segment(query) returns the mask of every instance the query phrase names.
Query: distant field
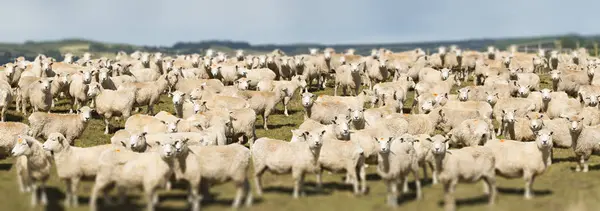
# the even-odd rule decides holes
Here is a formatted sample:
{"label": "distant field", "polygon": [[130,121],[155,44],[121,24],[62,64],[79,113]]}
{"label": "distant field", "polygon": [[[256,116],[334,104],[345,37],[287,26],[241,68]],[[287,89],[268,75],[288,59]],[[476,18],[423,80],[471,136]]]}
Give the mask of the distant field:
{"label": "distant field", "polygon": [[[563,211],[598,210],[600,201],[600,157],[591,157],[590,173],[576,173],[572,170],[576,164],[571,149],[556,149],[555,154],[555,162],[544,175],[536,179],[534,186],[536,198],[532,200],[524,200],[522,196],[524,184],[522,179],[510,180],[499,178],[497,183],[499,192],[497,203],[492,209],[488,209],[481,184],[458,184],[455,196],[457,197],[459,210],[498,210],[503,211],[526,210]],[[353,196],[349,185],[343,184],[343,175],[330,174],[324,173],[324,192],[317,192],[314,187],[315,176],[307,175],[307,197],[294,200],[291,195],[293,185],[290,175],[277,176],[266,173],[264,179],[265,195],[261,198],[255,197],[255,204],[249,210],[265,211],[296,210],[390,210],[385,204],[386,189],[372,167],[368,167],[369,193],[365,196]],[[30,195],[18,193],[15,172],[12,164],[14,159],[0,160],[0,210],[12,211],[23,210],[31,210],[29,203]],[[297,95],[291,104],[290,118],[282,115],[282,107],[269,119],[271,131],[262,130],[262,120],[257,119],[257,136],[288,140],[291,136],[290,130],[296,128],[303,120],[303,112]],[[398,210],[442,210],[443,192],[441,185],[432,186],[429,180],[424,183],[424,200],[416,201],[412,192],[403,197]],[[61,203],[64,198],[64,185],[53,172],[48,189],[50,205],[47,210],[88,210],[89,191],[94,183],[85,181],[79,188],[80,208],[64,208]],[[103,134],[103,121],[96,117],[89,124],[82,138],[76,142],[76,146],[90,146],[108,143],[110,136]],[[216,196],[216,201],[203,202],[202,210],[228,210],[235,192],[232,185],[225,184],[214,187],[211,192]],[[161,193],[157,210],[187,210],[185,190],[180,189],[169,193]],[[137,191],[129,194],[134,204],[118,207],[106,207],[102,210],[144,210],[144,203]],[[164,96],[155,110],[173,111],[170,99]],[[9,114],[9,121],[27,122],[13,110]],[[68,108],[63,101],[53,112],[67,112]],[[328,89],[317,94],[332,94],[332,89]],[[40,206],[33,210],[44,210]],[[414,187],[411,176],[411,188]],[[123,126],[123,122],[115,124]],[[543,88],[549,84],[543,83]],[[412,104],[408,102],[406,107]],[[249,173],[253,173],[252,168]]]}

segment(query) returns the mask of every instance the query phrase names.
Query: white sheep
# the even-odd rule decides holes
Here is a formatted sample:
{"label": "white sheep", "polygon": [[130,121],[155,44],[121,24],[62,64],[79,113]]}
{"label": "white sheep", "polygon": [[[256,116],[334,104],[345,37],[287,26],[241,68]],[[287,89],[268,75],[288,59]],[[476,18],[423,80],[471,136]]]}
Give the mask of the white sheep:
{"label": "white sheep", "polygon": [[405,113],[404,118],[408,123],[412,127],[408,127],[408,134],[415,135],[423,134],[434,135],[436,128],[438,128],[446,121],[445,116],[443,109],[437,109],[437,111],[433,111],[426,114],[414,114],[410,115]]}
{"label": "white sheep", "polygon": [[288,110],[288,105],[291,100],[298,89],[304,89],[307,85],[306,81],[302,75],[297,75],[292,77],[290,81],[275,81],[265,80],[261,81],[267,82],[261,87],[261,82],[257,85],[257,91],[280,91],[284,88],[287,88],[291,96],[286,96],[283,101],[284,107],[284,114],[289,117]]}
{"label": "white sheep", "polygon": [[387,203],[391,206],[397,206],[398,188],[398,184],[404,184],[408,180],[408,176],[411,172],[415,178],[416,190],[416,196],[418,200],[422,198],[421,186],[418,173],[419,166],[418,165],[418,158],[412,143],[413,140],[407,140],[403,137],[397,139],[393,137],[385,138],[380,138],[378,139],[374,137],[375,141],[379,142],[377,172],[387,186],[388,190]]}
{"label": "white sheep", "polygon": [[175,121],[167,122],[159,119],[155,117],[141,114],[136,114],[129,117],[125,122],[124,129],[128,131],[133,133],[140,132],[148,132],[149,134],[160,133],[168,133],[177,132],[177,122]]}
{"label": "white sheep", "polygon": [[0,158],[4,158],[10,155],[10,151],[14,146],[15,142],[15,138],[19,135],[27,135],[30,129],[28,125],[22,123],[16,122],[0,122],[0,134],[4,134],[0,138]]}
{"label": "white sheep", "polygon": [[572,116],[566,119],[570,121],[571,125],[569,128],[572,138],[572,147],[575,153],[575,157],[578,161],[575,171],[580,172],[589,172],[589,164],[587,163],[592,153],[597,153],[600,149],[600,144],[598,144],[597,137],[600,137],[600,128],[596,126],[588,127],[583,124],[584,117]]}
{"label": "white sheep", "polygon": [[552,138],[553,132],[549,130],[543,129],[536,132],[536,137],[535,142],[522,142],[511,140],[506,140],[502,139],[489,141],[485,146],[491,149],[495,157],[495,168],[498,176],[509,178],[524,178],[526,183],[524,196],[527,200],[533,198],[532,187],[534,180],[544,172],[550,164],[547,162],[550,160],[552,145],[553,143]]}
{"label": "white sheep", "polygon": [[115,182],[122,202],[124,201],[126,189],[136,188],[140,188],[144,191],[144,195],[147,203],[147,211],[154,211],[154,206],[158,201],[157,190],[163,187],[166,187],[170,177],[173,175],[174,161],[176,158],[176,152],[174,148],[174,143],[167,141],[155,143],[160,147],[158,151],[147,153],[141,153],[135,159],[127,161],[123,166],[119,176],[121,178]]}
{"label": "white sheep", "polygon": [[440,136],[426,139],[433,143],[431,150],[435,159],[435,168],[438,173],[438,179],[444,186],[444,194],[445,210],[455,210],[455,199],[453,195],[456,185],[460,182],[473,183],[482,180],[487,184],[486,193],[489,194],[489,205],[494,204],[496,195],[495,162],[494,152],[489,148],[482,146],[466,147],[459,149],[451,150],[447,150],[446,143],[449,140]]}
{"label": "white sheep", "polygon": [[[345,104],[349,107],[364,107],[364,104],[367,103],[371,105],[373,107],[378,100],[378,98],[377,94],[372,91],[368,90],[363,90],[361,93],[356,96],[348,96],[344,97],[340,96],[320,95],[316,98],[315,102],[341,102]],[[402,100],[404,99],[399,99]]]}
{"label": "white sheep", "polygon": [[337,96],[337,90],[341,85],[343,95],[346,96],[347,94],[347,88],[354,92],[350,95],[358,95],[360,87],[362,82],[361,78],[363,73],[360,66],[365,64],[361,63],[351,63],[349,64],[343,65],[336,69],[335,77],[334,96]]}
{"label": "white sheep", "polygon": [[50,90],[53,79],[51,78],[42,78],[31,84],[27,87],[20,90],[22,111],[24,115],[27,115],[26,109],[27,105],[27,102],[31,103],[34,112],[37,111],[50,111],[52,103],[52,96]]}
{"label": "white sheep", "polygon": [[47,204],[46,183],[50,177],[51,165],[51,161],[48,155],[42,147],[42,143],[39,142],[32,137],[21,135],[16,136],[16,142],[12,151],[12,156],[17,157],[15,163],[17,175],[17,180],[21,192],[27,191],[32,193],[31,200],[31,204],[35,206],[38,201],[37,193],[39,189],[41,194],[40,198],[41,204],[45,205]]}
{"label": "white sheep", "polygon": [[493,135],[493,128],[485,120],[479,119],[467,119],[462,122],[458,127],[452,129],[448,134],[450,137],[450,146],[473,146],[482,145],[491,139],[496,138]]}
{"label": "white sheep", "polygon": [[83,133],[87,126],[88,121],[91,119],[93,110],[85,105],[77,111],[77,114],[57,114],[41,112],[36,112],[30,115],[28,119],[30,126],[30,135],[37,138],[37,137],[48,138],[51,133],[59,133],[64,136],[70,145],[74,145],[74,140],[80,137]]}
{"label": "white sheep", "polygon": [[66,189],[66,196],[65,203],[68,207],[69,205],[78,206],[77,188],[81,179],[85,177],[92,177],[96,175],[98,171],[98,157],[101,152],[112,146],[110,144],[84,148],[70,146],[65,137],[59,133],[51,133],[43,146],[44,150],[51,152],[53,156],[57,169],[58,178],[65,181]]}
{"label": "white sheep", "polygon": [[77,73],[78,74],[71,75],[71,81],[69,84],[69,95],[72,101],[71,108],[70,112],[73,113],[74,109],[78,109],[86,105],[89,97],[88,97],[87,93],[94,74],[97,73],[97,70],[93,68],[85,68]]}
{"label": "white sheep", "polygon": [[136,92],[134,89],[110,90],[106,90],[102,88],[100,84],[96,83],[91,83],[88,92],[88,96],[96,100],[96,112],[101,116],[103,116],[105,124],[105,129],[104,133],[108,135],[109,131],[110,124],[109,120],[113,117],[121,116],[125,119],[129,118],[131,114],[136,97]]}
{"label": "white sheep", "polygon": [[255,141],[251,148],[255,174],[255,182],[257,195],[262,196],[262,183],[261,178],[265,171],[278,174],[287,174],[291,173],[294,180],[294,186],[293,197],[297,199],[302,191],[303,193],[304,174],[311,172],[316,172],[318,159],[319,158],[322,145],[322,140],[323,134],[327,131],[320,129],[309,132],[305,132],[303,137],[307,141],[301,142],[289,142],[280,140],[265,138],[261,138]]}
{"label": "white sheep", "polygon": [[140,82],[125,84],[123,86],[124,89],[136,89],[135,107],[147,106],[147,113],[153,116],[154,112],[154,105],[157,104],[160,99],[160,95],[169,87],[169,82],[167,79],[167,74],[166,74],[159,77],[156,81],[148,82]]}
{"label": "white sheep", "polygon": [[13,99],[13,92],[11,86],[7,82],[0,80],[0,121],[4,122],[5,120],[6,122],[6,111],[7,111],[10,104],[12,103]]}
{"label": "white sheep", "polygon": [[286,96],[291,96],[290,91],[286,88],[282,88],[282,89],[274,92],[264,91],[241,91],[239,95],[243,99],[247,100],[250,106],[248,106],[256,112],[256,114],[261,114],[263,121],[263,129],[268,130],[268,125],[267,121],[269,116],[274,110],[276,105],[280,103]]}
{"label": "white sheep", "polygon": [[[245,199],[245,205],[249,207],[252,203],[252,195],[250,191],[249,183],[247,174],[250,164],[251,155],[250,150],[242,145],[236,144],[230,144],[232,145],[216,146],[188,146],[189,150],[195,153],[198,157],[199,162],[202,187],[204,196],[209,198],[208,188],[212,185],[231,181],[235,186],[237,190],[236,195],[232,203],[232,207],[236,208],[240,206],[242,200]],[[177,144],[175,149],[179,150],[179,146]]]}

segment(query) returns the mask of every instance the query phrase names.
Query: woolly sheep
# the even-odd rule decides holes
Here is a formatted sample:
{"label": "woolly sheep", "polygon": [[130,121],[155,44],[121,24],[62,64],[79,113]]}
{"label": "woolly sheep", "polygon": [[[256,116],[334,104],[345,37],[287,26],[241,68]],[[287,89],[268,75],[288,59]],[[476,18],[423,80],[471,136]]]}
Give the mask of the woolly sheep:
{"label": "woolly sheep", "polygon": [[417,114],[409,115],[407,114],[403,116],[411,127],[408,127],[408,134],[415,135],[423,134],[434,135],[435,131],[440,125],[446,121],[445,116],[443,109],[437,109],[437,113],[436,111],[429,112],[428,114]]}
{"label": "woolly sheep", "polygon": [[104,133],[108,135],[110,125],[109,121],[112,117],[121,116],[125,119],[129,118],[131,114],[136,97],[136,91],[132,89],[112,90],[104,90],[99,83],[91,83],[88,92],[88,96],[96,100],[96,112],[104,118],[105,125],[105,129]]}
{"label": "woolly sheep", "polygon": [[361,63],[351,63],[349,64],[343,65],[336,69],[335,77],[334,96],[337,96],[337,90],[341,85],[343,95],[346,96],[347,94],[347,89],[350,89],[353,95],[358,95],[360,87],[362,82],[361,80],[363,72],[361,70]]}
{"label": "woolly sheep", "polygon": [[306,81],[302,75],[296,75],[298,76],[293,76],[290,81],[269,81],[269,85],[263,87],[262,88],[260,82],[257,86],[257,90],[260,91],[280,91],[284,88],[287,88],[288,92],[292,95],[284,97],[283,103],[284,105],[284,115],[289,116],[288,111],[288,105],[291,100],[298,89],[304,89],[307,85]]}
{"label": "woolly sheep", "polygon": [[17,180],[21,192],[30,191],[32,192],[31,203],[34,207],[38,201],[37,193],[39,188],[41,195],[40,200],[43,205],[47,205],[46,183],[50,176],[51,166],[51,161],[47,153],[42,147],[42,143],[39,142],[32,137],[21,135],[16,136],[16,142],[12,151],[12,156],[17,157],[15,163],[17,175]]}
{"label": "woolly sheep", "polygon": [[531,126],[535,126],[530,123],[529,119],[532,119],[527,115],[527,119],[523,117],[516,117],[515,112],[517,111],[514,109],[509,109],[511,108],[502,110],[502,116],[503,132],[502,134],[505,138],[518,141],[526,142],[535,140],[535,135],[536,129]]}
{"label": "woolly sheep", "polygon": [[[189,150],[195,153],[198,157],[200,169],[200,173],[202,180],[202,189],[203,187],[206,194],[209,186],[230,181],[235,185],[237,190],[236,195],[232,203],[232,207],[239,207],[241,203],[241,200],[245,199],[245,205],[249,207],[252,203],[252,193],[251,195],[247,174],[250,164],[251,155],[250,150],[243,146],[238,144],[230,144],[232,145],[216,146],[188,146]],[[180,146],[176,145],[176,149],[179,150]]]}
{"label": "woolly sheep", "polygon": [[524,178],[526,183],[524,196],[527,200],[533,198],[532,187],[533,183],[536,177],[542,175],[549,165],[548,161],[550,157],[553,142],[552,140],[553,132],[549,130],[543,129],[536,132],[535,142],[521,142],[510,140],[492,140],[485,144],[485,147],[490,148],[495,157],[495,168],[498,176],[509,178]]}
{"label": "woolly sheep", "polygon": [[22,123],[14,122],[0,122],[0,134],[4,134],[0,138],[0,158],[4,158],[10,155],[10,151],[14,146],[15,142],[15,138],[19,135],[27,135],[30,129],[28,125]]}
{"label": "woolly sheep", "polygon": [[113,146],[109,144],[105,145],[100,145],[88,148],[72,147],[61,133],[51,133],[43,146],[44,150],[49,151],[53,154],[54,162],[56,164],[58,177],[66,183],[66,192],[65,205],[78,206],[77,188],[80,181],[83,177],[92,177],[96,175],[98,171],[98,157],[101,152]]}
{"label": "woolly sheep", "polygon": [[580,162],[578,162],[575,170],[578,172],[589,172],[589,164],[587,163],[592,153],[597,153],[600,149],[600,144],[598,144],[597,138],[600,134],[600,128],[594,126],[590,127],[584,125],[582,121],[586,118],[582,117],[576,116],[572,116],[567,118],[570,123],[571,124],[569,128],[572,138],[572,147],[575,153],[575,157]]}
{"label": "woolly sheep", "polygon": [[431,150],[435,159],[435,168],[438,173],[438,179],[444,186],[444,196],[445,210],[455,210],[455,199],[452,195],[456,185],[461,182],[473,183],[483,179],[487,186],[486,191],[489,197],[489,204],[494,204],[496,195],[495,162],[494,152],[489,148],[482,146],[467,147],[453,150],[447,150],[446,145],[447,139],[443,137],[437,136],[435,137],[426,139],[434,144]]}
{"label": "woolly sheep", "polygon": [[582,106],[578,99],[564,98],[558,98],[556,99],[552,99],[548,104],[547,114],[551,119],[559,117],[562,115],[566,115],[575,114],[579,113],[582,109]]}
{"label": "woolly sheep", "polygon": [[302,191],[303,193],[304,174],[311,172],[315,172],[318,168],[315,164],[317,163],[322,145],[322,137],[326,130],[317,129],[309,132],[305,132],[303,138],[307,141],[299,142],[289,142],[275,139],[263,138],[257,139],[251,149],[255,173],[255,182],[257,195],[262,196],[262,183],[261,179],[264,172],[267,171],[278,174],[287,174],[291,173],[294,180],[294,186],[293,197],[297,199]]}
{"label": "woolly sheep", "polygon": [[239,96],[243,99],[247,100],[251,108],[258,114],[262,115],[263,123],[263,128],[268,131],[267,122],[269,116],[274,110],[276,105],[282,101],[284,97],[291,95],[289,90],[286,88],[281,89],[283,90],[273,92],[261,91],[241,91]]}
{"label": "woolly sheep", "polygon": [[461,88],[457,91],[458,93],[458,99],[461,101],[486,101],[487,96],[486,92],[492,91],[488,89],[490,89],[490,88],[482,86],[469,86]]}
{"label": "woolly sheep", "polygon": [[57,114],[41,112],[36,112],[30,115],[28,119],[30,126],[30,135],[37,138],[37,137],[48,138],[51,133],[59,133],[64,136],[70,145],[74,146],[74,140],[80,137],[83,133],[87,126],[88,121],[92,118],[92,109],[86,106],[84,106],[77,111],[77,114]]}
{"label": "woolly sheep", "polygon": [[388,190],[387,203],[391,206],[397,206],[398,188],[398,184],[404,184],[407,179],[409,173],[412,173],[415,179],[416,187],[416,196],[418,200],[422,198],[421,186],[418,173],[418,158],[415,150],[410,140],[404,140],[404,138],[395,139],[393,136],[388,138],[374,138],[379,144],[377,172],[387,186]]}
{"label": "woolly sheep", "polygon": [[7,82],[0,80],[0,110],[1,108],[0,115],[0,121],[4,122],[5,120],[6,122],[6,110],[7,112],[9,106],[12,102],[13,98],[13,92],[11,86]]}
{"label": "woolly sheep", "polygon": [[126,89],[136,89],[136,95],[135,102],[134,106],[138,107],[147,105],[147,113],[153,116],[154,112],[154,105],[158,103],[160,99],[160,95],[168,89],[169,83],[168,79],[166,74],[159,77],[156,81],[148,82],[141,82],[126,84],[122,85]]}
{"label": "woolly sheep", "polygon": [[141,114],[136,114],[129,117],[125,122],[124,129],[128,131],[133,133],[140,132],[148,132],[149,134],[160,133],[168,133],[177,132],[177,126],[175,121],[169,122],[164,121],[152,116],[145,115]]}
{"label": "woolly sheep", "polygon": [[363,90],[361,93],[356,96],[349,97],[335,96],[324,95],[320,95],[316,98],[315,102],[340,102],[347,105],[349,107],[364,107],[365,102],[366,103],[370,103],[372,107],[378,100],[377,96],[373,91],[367,90]]}
{"label": "woolly sheep", "polygon": [[71,81],[69,84],[69,94],[72,102],[71,107],[71,114],[74,109],[78,109],[86,105],[89,97],[88,97],[87,93],[89,89],[89,85],[92,81],[92,77],[98,70],[91,68],[85,68],[77,73],[71,76]]}
{"label": "woolly sheep", "polygon": [[176,154],[174,147],[174,143],[168,141],[164,143],[160,142],[155,143],[161,148],[157,152],[143,153],[139,154],[135,159],[127,161],[123,166],[119,176],[121,178],[115,182],[118,189],[122,202],[124,200],[126,189],[141,187],[144,192],[144,194],[147,204],[147,211],[154,211],[154,206],[158,201],[158,199],[156,191],[160,188],[165,187],[170,178],[173,174],[174,162]]}
{"label": "woolly sheep", "polygon": [[496,138],[493,135],[493,128],[490,128],[490,125],[485,120],[477,119],[467,119],[462,122],[458,127],[452,129],[448,134],[450,138],[450,146],[462,146],[466,147],[473,146],[482,145],[491,139]]}
{"label": "woolly sheep", "polygon": [[37,111],[50,111],[52,103],[52,96],[50,90],[51,84],[53,80],[52,78],[42,78],[31,84],[27,87],[20,90],[22,111],[24,115],[27,115],[26,108],[27,102],[31,103],[34,112]]}

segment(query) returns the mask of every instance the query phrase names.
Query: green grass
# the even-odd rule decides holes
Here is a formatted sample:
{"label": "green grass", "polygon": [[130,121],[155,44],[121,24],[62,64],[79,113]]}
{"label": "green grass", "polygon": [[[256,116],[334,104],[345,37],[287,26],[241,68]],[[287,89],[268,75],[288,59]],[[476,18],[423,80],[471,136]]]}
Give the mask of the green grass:
{"label": "green grass", "polygon": [[[590,161],[592,170],[588,173],[576,173],[572,170],[576,164],[571,149],[556,149],[555,154],[555,162],[544,175],[536,179],[534,186],[536,198],[532,200],[524,200],[522,196],[524,184],[522,179],[509,180],[498,178],[498,187],[499,193],[496,204],[492,210],[598,210],[600,195],[600,159],[594,156]],[[343,175],[324,173],[324,189],[321,193],[314,189],[315,175],[307,175],[307,197],[294,200],[291,195],[292,184],[291,175],[272,175],[267,172],[263,178],[265,193],[262,197],[255,197],[255,203],[249,210],[305,210],[309,209],[324,210],[390,210],[385,204],[386,187],[378,178],[372,165],[368,170],[368,178],[369,194],[364,196],[353,196],[349,185],[343,184]],[[29,203],[30,194],[18,193],[15,171],[12,167],[13,159],[0,160],[0,210],[31,210]],[[297,127],[303,120],[303,112],[297,95],[291,103],[290,117],[283,116],[281,105],[278,111],[269,118],[270,131],[262,130],[262,120],[257,120],[257,136],[289,140],[291,136],[290,130]],[[416,201],[412,192],[402,198],[399,209],[406,210],[441,210],[443,193],[441,185],[432,185],[428,179],[423,186],[424,199],[420,201]],[[79,186],[80,208],[64,208],[61,203],[64,198],[64,185],[53,173],[48,185],[49,203],[48,210],[88,210],[87,202],[93,182],[84,182]],[[483,184],[461,184],[457,186],[456,194],[459,210],[487,210],[486,199],[482,192]],[[234,188],[230,183],[212,187],[211,192],[216,196],[215,201],[203,203],[202,210],[227,210],[235,193]],[[83,136],[75,142],[77,146],[90,146],[108,143],[110,136],[103,134],[103,122],[96,117],[89,124]],[[187,210],[184,189],[179,189],[168,193],[161,192],[158,210]],[[133,204],[120,207],[112,207],[106,210],[142,210],[145,202],[140,197],[139,192],[129,192]],[[155,110],[173,111],[170,100],[164,96]],[[9,120],[14,121],[27,121],[13,111],[9,111]],[[54,111],[63,112],[69,110],[63,101]],[[316,94],[332,94],[332,89],[327,89]],[[113,122],[118,126],[122,126],[123,122]],[[33,210],[44,210],[40,206]],[[249,175],[254,171],[251,168]],[[412,104],[408,102],[406,107]]]}

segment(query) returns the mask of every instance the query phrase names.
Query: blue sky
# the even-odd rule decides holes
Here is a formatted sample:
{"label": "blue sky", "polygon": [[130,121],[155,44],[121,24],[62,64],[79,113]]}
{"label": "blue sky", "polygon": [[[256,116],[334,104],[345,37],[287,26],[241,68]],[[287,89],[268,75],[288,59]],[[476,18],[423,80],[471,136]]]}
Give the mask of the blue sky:
{"label": "blue sky", "polygon": [[210,39],[247,41],[253,44],[318,43],[326,44],[402,42],[448,40],[566,34],[564,33],[600,34],[600,19],[594,10],[600,7],[600,1],[590,0],[494,0],[418,0],[412,1],[390,0],[196,0],[106,0],[99,1],[83,0],[22,0],[14,1],[2,0],[0,18],[4,20],[0,42],[22,42],[28,40],[51,40],[67,38],[83,38],[101,41],[145,45],[171,45],[178,41],[197,41]]}

